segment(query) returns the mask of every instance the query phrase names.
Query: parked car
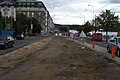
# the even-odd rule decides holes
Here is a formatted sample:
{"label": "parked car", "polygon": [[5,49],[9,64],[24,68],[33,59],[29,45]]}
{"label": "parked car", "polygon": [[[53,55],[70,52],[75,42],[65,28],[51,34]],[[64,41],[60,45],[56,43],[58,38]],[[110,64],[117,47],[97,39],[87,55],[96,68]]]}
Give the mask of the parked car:
{"label": "parked car", "polygon": [[103,38],[102,33],[95,33],[93,34],[92,35],[92,40],[101,41],[102,41]]}
{"label": "parked car", "polygon": [[110,54],[111,53],[112,47],[113,46],[117,47],[116,48],[116,50],[115,51],[117,56],[120,57],[120,37],[111,37],[108,41],[107,50]]}
{"label": "parked car", "polygon": [[14,40],[12,36],[4,35],[0,35],[0,48],[5,48],[5,49],[10,47],[14,47],[14,43],[15,45]]}
{"label": "parked car", "polygon": [[22,33],[21,35],[17,35],[16,38],[16,39],[20,40],[24,40],[24,35]]}

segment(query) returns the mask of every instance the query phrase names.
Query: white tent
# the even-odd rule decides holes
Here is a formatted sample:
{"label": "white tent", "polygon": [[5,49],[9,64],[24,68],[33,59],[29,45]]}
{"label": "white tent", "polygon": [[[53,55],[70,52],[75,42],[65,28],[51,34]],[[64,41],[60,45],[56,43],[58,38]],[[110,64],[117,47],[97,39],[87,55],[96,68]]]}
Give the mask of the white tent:
{"label": "white tent", "polygon": [[[117,36],[118,34],[118,32],[109,32],[108,30],[108,35],[110,36],[114,35],[112,36]],[[96,33],[102,33],[103,36],[106,36],[106,32],[104,31],[105,32],[101,31],[96,31]],[[89,32],[91,36],[94,32],[95,34],[95,31],[91,31],[92,32]]]}
{"label": "white tent", "polygon": [[69,30],[69,32],[74,34],[79,32],[76,30]]}

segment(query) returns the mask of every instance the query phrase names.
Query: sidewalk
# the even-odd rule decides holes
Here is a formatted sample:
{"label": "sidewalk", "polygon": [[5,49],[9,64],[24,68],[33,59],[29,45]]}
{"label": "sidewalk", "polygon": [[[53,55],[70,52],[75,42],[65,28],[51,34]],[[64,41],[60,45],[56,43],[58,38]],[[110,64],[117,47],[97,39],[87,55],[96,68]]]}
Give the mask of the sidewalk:
{"label": "sidewalk", "polygon": [[[108,53],[106,48],[104,47],[102,47],[96,44],[94,50],[92,47],[92,43],[90,44],[86,42],[84,42],[84,46],[91,49],[92,50],[97,51],[98,52],[97,56],[98,55],[107,59],[118,64],[119,66],[120,64],[120,58],[116,56],[115,57],[112,61],[112,55],[109,53]],[[73,40],[76,42],[82,45],[83,44],[79,41],[77,40]]]}

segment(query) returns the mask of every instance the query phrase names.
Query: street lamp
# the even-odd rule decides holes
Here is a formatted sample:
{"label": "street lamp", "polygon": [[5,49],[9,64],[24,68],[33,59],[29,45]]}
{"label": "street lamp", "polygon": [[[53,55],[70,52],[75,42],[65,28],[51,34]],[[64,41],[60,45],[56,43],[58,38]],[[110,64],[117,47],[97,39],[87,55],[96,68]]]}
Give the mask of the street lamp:
{"label": "street lamp", "polygon": [[84,25],[85,23],[85,15],[81,14],[79,15],[82,15],[84,18]]}
{"label": "street lamp", "polygon": [[68,14],[66,14],[66,24],[69,24],[68,18]]}
{"label": "street lamp", "polygon": [[[94,7],[92,5],[88,5],[88,6],[92,7],[93,11],[93,28],[94,26]],[[93,30],[92,33],[93,35]]]}

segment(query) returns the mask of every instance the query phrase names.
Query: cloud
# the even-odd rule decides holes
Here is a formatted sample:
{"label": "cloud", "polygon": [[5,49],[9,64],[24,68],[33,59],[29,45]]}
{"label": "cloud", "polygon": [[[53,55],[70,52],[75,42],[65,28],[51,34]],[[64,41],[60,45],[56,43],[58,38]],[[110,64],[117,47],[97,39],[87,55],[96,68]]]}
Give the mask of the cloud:
{"label": "cloud", "polygon": [[[120,4],[116,4],[116,3],[120,3],[120,0],[119,1],[117,0],[50,0],[52,1],[48,0],[42,0],[50,13],[50,14],[52,17],[54,21],[54,22],[59,23],[66,24],[64,23],[69,24],[67,23],[72,24],[83,24],[83,16],[84,14],[86,22],[88,19],[89,21],[93,19],[93,6],[94,8],[94,14],[99,15],[101,11],[105,11],[107,9],[117,13],[117,15],[120,11],[119,12],[120,7],[116,7],[119,6],[120,6]],[[88,6],[88,4],[90,5],[92,6]],[[81,13],[82,15],[80,15]]]}
{"label": "cloud", "polygon": [[117,4],[119,4],[120,2],[120,0],[102,0],[99,2],[106,3]]}
{"label": "cloud", "polygon": [[120,3],[120,0],[107,0],[111,3]]}

